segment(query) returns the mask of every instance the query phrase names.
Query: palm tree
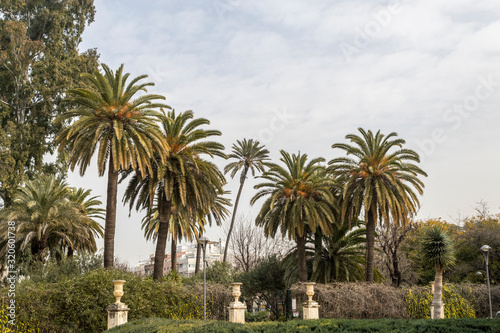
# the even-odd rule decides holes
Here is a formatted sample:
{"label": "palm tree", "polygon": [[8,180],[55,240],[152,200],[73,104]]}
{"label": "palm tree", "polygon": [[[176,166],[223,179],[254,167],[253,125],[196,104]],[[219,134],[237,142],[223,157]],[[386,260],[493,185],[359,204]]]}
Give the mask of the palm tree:
{"label": "palm tree", "polygon": [[[211,141],[199,141],[214,136],[219,136],[221,132],[214,130],[205,130],[198,127],[211,123],[207,119],[201,118],[193,119],[193,111],[187,111],[176,116],[175,111],[170,111],[167,118],[163,119],[162,123],[165,139],[170,149],[165,159],[155,158],[152,163],[153,167],[151,172],[144,177],[138,172],[133,173],[124,196],[124,201],[130,203],[130,209],[135,205],[137,210],[147,208],[150,215],[152,210],[155,197],[158,203],[158,232],[153,277],[156,281],[162,278],[165,252],[173,206],[188,219],[194,220],[199,211],[208,214],[218,195],[222,194],[225,178],[218,168],[212,163],[199,158],[203,155],[226,157],[223,152],[224,147],[219,143]],[[175,265],[174,260],[171,265]]]}
{"label": "palm tree", "polygon": [[421,195],[425,184],[417,177],[420,175],[427,176],[425,172],[412,162],[419,162],[419,155],[412,150],[402,148],[405,143],[404,139],[396,138],[397,134],[393,132],[386,136],[378,132],[374,135],[370,130],[367,132],[359,127],[361,136],[350,134],[345,137],[351,141],[353,145],[339,143],[332,145],[332,148],[340,148],[353,157],[343,157],[332,159],[329,163],[329,171],[344,184],[342,211],[342,216],[344,220],[358,217],[362,209],[364,209],[367,233],[366,242],[366,259],[365,278],[367,282],[373,282],[374,266],[374,250],[375,228],[379,215],[382,221],[389,223],[391,215],[396,223],[406,224],[410,216],[416,212],[419,206],[419,201],[414,189]]}
{"label": "palm tree", "polygon": [[[171,271],[177,271],[176,263],[177,243],[185,239],[190,242],[199,238],[205,230],[204,220],[192,220],[192,213],[179,211],[174,205],[171,210],[170,220],[168,224],[171,237]],[[156,241],[160,224],[158,209],[156,206],[151,214],[147,214],[142,221],[142,227],[146,239]]]}
{"label": "palm tree", "polygon": [[64,246],[74,248],[75,244],[85,244],[81,251],[96,252],[94,236],[102,234],[100,225],[87,216],[81,213],[78,206],[68,199],[70,190],[66,183],[51,176],[43,176],[36,180],[27,182],[15,195],[13,205],[1,212],[0,233],[3,239],[0,253],[4,254],[7,250],[7,221],[15,221],[16,247],[20,253],[30,249],[34,260],[44,263],[48,253],[52,256],[57,253],[61,253]]}
{"label": "palm tree", "polygon": [[76,165],[80,165],[80,175],[84,174],[96,150],[99,176],[103,176],[108,163],[108,174],[104,250],[104,267],[112,267],[114,262],[114,239],[116,223],[117,183],[119,170],[138,169],[143,176],[151,169],[151,158],[155,150],[163,159],[168,148],[156,123],[164,114],[154,110],[160,107],[170,108],[163,104],[151,102],[155,100],[166,99],[162,96],[148,94],[132,99],[139,92],[147,92],[146,88],[154,83],[139,83],[147,75],[142,75],[133,79],[127,84],[130,73],[123,74],[123,63],[115,73],[103,64],[104,75],[98,71],[93,74],[86,73],[81,75],[88,83],[90,88],[73,89],[68,92],[71,97],[67,100],[76,107],[60,115],[55,121],[56,125],[71,120],[75,121],[64,129],[55,137],[61,151],[67,148],[69,152],[69,165],[73,171]]}
{"label": "palm tree", "polygon": [[91,189],[86,190],[82,188],[70,188],[68,196],[68,200],[74,204],[82,216],[82,221],[85,233],[83,235],[75,234],[71,236],[72,243],[67,243],[67,255],[72,258],[74,250],[86,252],[97,252],[97,246],[95,240],[95,236],[103,237],[103,231],[101,226],[95,219],[105,220],[105,210],[101,208],[102,202],[98,200],[98,196],[91,196]]}
{"label": "palm tree", "polygon": [[444,270],[455,264],[455,252],[452,240],[442,227],[438,226],[428,228],[425,232],[421,240],[421,253],[423,262],[429,267],[433,267],[435,271],[434,295],[433,306],[434,311],[433,316],[434,319],[444,318],[444,308],[442,302],[442,286],[443,288],[442,278]]}
{"label": "palm tree", "polygon": [[[316,248],[306,246],[306,259],[308,270],[311,271],[311,281],[322,283],[364,281],[365,250],[366,232],[366,228],[359,228],[353,229],[346,223],[339,228],[336,228],[332,236],[328,237],[322,236],[322,246],[318,256]],[[286,270],[285,278],[289,284],[293,283],[296,279],[297,271],[297,251],[295,247],[283,260],[283,266]],[[308,238],[308,243],[312,243],[312,239]]]}
{"label": "palm tree", "polygon": [[224,169],[225,174],[231,172],[230,176],[233,178],[239,170],[242,170],[240,177],[240,184],[235,203],[225,246],[224,253],[223,262],[227,262],[227,255],[230,239],[234,225],[238,206],[243,187],[249,170],[250,170],[254,178],[256,171],[263,172],[269,165],[268,161],[269,159],[269,151],[262,146],[258,141],[243,139],[243,141],[237,140],[237,144],[233,144],[232,149],[232,153],[227,157],[229,158],[236,159],[236,161],[229,163]]}
{"label": "palm tree", "polygon": [[283,150],[279,152],[283,155],[280,160],[285,164],[285,168],[278,165],[274,165],[260,177],[268,181],[255,186],[259,191],[251,200],[252,205],[261,198],[267,197],[256,220],[256,224],[264,227],[265,235],[274,237],[279,228],[283,237],[288,234],[289,239],[294,239],[297,243],[299,281],[307,281],[307,271],[305,253],[306,237],[309,230],[314,234],[318,228],[326,235],[331,235],[333,231],[333,225],[336,221],[333,213],[334,197],[330,190],[333,180],[326,176],[324,167],[319,164],[325,160],[321,158],[317,158],[307,162],[307,154],[291,155]]}

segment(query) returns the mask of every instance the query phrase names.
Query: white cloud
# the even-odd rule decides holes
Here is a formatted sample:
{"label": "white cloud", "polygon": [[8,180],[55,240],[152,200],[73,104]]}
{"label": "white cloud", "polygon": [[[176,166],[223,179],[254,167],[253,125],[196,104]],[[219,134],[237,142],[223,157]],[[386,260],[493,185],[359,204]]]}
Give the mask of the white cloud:
{"label": "white cloud", "polygon": [[[338,1],[334,3],[319,1],[242,1],[234,0],[149,2],[96,0],[97,15],[95,23],[86,30],[82,48],[98,47],[102,61],[116,67],[122,62],[133,75],[147,73],[156,85],[151,91],[165,95],[169,104],[178,110],[193,109],[197,116],[209,118],[213,127],[223,131],[221,139],[228,151],[235,140],[245,137],[262,137],[272,126],[276,113],[284,110],[295,117],[282,126],[276,126],[267,145],[276,159],[279,149],[307,153],[312,157],[322,156],[329,160],[336,154],[330,147],[335,142],[345,142],[344,136],[362,127],[387,133],[394,131],[407,140],[410,147],[417,149],[438,129],[444,130],[446,141],[435,143],[434,152],[425,155],[424,167],[429,174],[421,211],[423,217],[455,217],[458,210],[464,215],[473,214],[471,207],[480,199],[488,200],[494,212],[499,203],[500,176],[493,172],[477,174],[477,164],[494,166],[500,164],[500,155],[493,149],[500,144],[499,116],[500,88],[496,89],[468,118],[462,118],[457,130],[443,118],[446,110],[473,94],[481,77],[491,76],[500,83],[499,45],[495,42],[500,28],[500,9],[495,1],[448,0],[395,2],[383,1]],[[126,245],[135,238],[144,259],[152,248],[140,239],[139,216],[128,220],[128,211],[124,209],[119,212],[124,228],[117,240],[117,254],[136,262],[135,250]],[[348,62],[341,50],[341,43],[353,44],[360,34],[375,28],[377,21],[380,26]],[[240,212],[257,212],[246,205],[253,192],[251,186],[246,186]],[[210,237],[220,238],[220,230],[214,228]],[[380,16],[388,11],[391,16],[382,22]],[[237,180],[229,180],[234,191]]]}

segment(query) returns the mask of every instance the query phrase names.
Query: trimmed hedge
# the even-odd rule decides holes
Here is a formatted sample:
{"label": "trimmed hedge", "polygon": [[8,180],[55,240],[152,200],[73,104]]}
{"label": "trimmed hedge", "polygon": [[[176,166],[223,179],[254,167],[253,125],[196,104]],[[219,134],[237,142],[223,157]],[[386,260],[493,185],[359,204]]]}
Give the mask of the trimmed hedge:
{"label": "trimmed hedge", "polygon": [[208,333],[251,332],[271,333],[278,332],[334,332],[338,333],[357,332],[369,332],[440,333],[459,333],[500,332],[500,319],[453,319],[431,320],[396,320],[392,319],[364,320],[343,320],[331,319],[309,320],[297,320],[286,322],[271,322],[236,324],[218,321],[178,321],[154,318],[149,319],[140,320],[116,327],[106,332],[113,333],[117,332],[124,333],[187,333],[204,332]]}
{"label": "trimmed hedge", "polygon": [[[130,307],[129,320],[152,317],[157,317],[173,319],[199,319],[203,318],[202,286],[186,286],[175,280],[157,282],[117,269],[99,269],[80,276],[55,283],[34,282],[27,280],[18,283],[16,295],[16,303],[17,307],[16,320],[20,323],[29,323],[30,327],[37,328],[41,332],[55,332],[59,333],[74,332],[101,332],[107,328],[107,316],[106,307],[115,301],[112,280],[122,279],[127,281],[124,286],[124,294],[122,301]],[[210,319],[225,320],[225,309],[231,297],[230,287],[218,285],[210,285],[207,290],[207,312]],[[0,290],[0,295],[6,296],[6,290]],[[7,327],[0,325],[0,330]]]}

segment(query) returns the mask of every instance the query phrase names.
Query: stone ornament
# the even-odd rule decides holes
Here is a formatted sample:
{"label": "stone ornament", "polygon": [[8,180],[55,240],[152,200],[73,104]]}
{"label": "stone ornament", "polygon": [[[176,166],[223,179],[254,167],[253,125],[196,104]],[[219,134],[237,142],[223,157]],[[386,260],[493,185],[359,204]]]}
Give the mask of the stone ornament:
{"label": "stone ornament", "polygon": [[124,295],[123,286],[126,281],[124,280],[113,280],[114,287],[114,291],[113,294],[116,299],[116,304],[120,304],[121,302],[121,298]]}
{"label": "stone ornament", "polygon": [[320,307],[318,303],[312,300],[312,298],[315,294],[314,289],[314,285],[317,283],[311,282],[307,282],[305,283],[306,287],[306,294],[308,298],[308,300],[307,301],[303,303],[303,319],[319,319],[319,307]]}
{"label": "stone ornament", "polygon": [[107,328],[110,329],[116,326],[124,324],[128,322],[128,311],[130,310],[127,305],[121,302],[121,298],[124,295],[123,286],[126,281],[124,280],[113,280],[114,288],[113,295],[116,299],[116,302],[108,306],[106,309],[108,313],[108,324]]}
{"label": "stone ornament", "polygon": [[234,297],[234,301],[230,303],[228,308],[229,312],[229,321],[234,323],[238,323],[245,324],[245,311],[246,307],[245,303],[239,301],[239,297],[241,296],[241,290],[240,290],[242,283],[238,282],[234,282],[236,283],[232,283],[232,296]]}

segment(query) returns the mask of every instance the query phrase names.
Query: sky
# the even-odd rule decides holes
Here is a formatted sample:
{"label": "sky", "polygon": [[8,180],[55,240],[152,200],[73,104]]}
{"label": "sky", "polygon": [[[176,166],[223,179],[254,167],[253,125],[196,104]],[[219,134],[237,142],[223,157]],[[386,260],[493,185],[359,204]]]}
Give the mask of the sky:
{"label": "sky", "polygon": [[[211,121],[209,128],[221,130],[220,140],[228,154],[236,140],[253,137],[263,143],[277,163],[280,150],[305,153],[311,158],[324,157],[327,161],[344,154],[330,147],[335,143],[348,143],[344,136],[358,133],[358,127],[387,134],[394,132],[407,141],[405,147],[417,151],[421,157],[421,167],[427,175],[418,219],[439,218],[458,223],[465,217],[474,215],[474,208],[481,199],[488,204],[492,213],[498,213],[500,205],[500,130],[500,42],[500,7],[497,0],[343,1],[278,0],[254,1],[233,0],[163,1],[96,0],[96,21],[86,28],[80,49],[97,48],[101,61],[116,70],[123,62],[133,77],[145,74],[156,85],[147,92],[166,96],[166,103],[178,111],[193,110],[196,117],[204,117]],[[133,266],[154,252],[155,243],[145,241],[139,225],[143,215],[119,204],[115,242],[115,256]],[[105,202],[107,178],[98,178],[94,160],[83,178],[76,171],[68,179],[71,185],[89,188]],[[248,179],[237,214],[255,217],[259,209],[259,202],[251,208],[249,201],[259,180]],[[212,240],[225,239],[223,228],[213,227],[206,234]],[[240,180],[228,177],[228,187],[234,200]],[[227,161],[217,158],[214,163],[223,168]],[[126,185],[120,184],[119,199]]]}

